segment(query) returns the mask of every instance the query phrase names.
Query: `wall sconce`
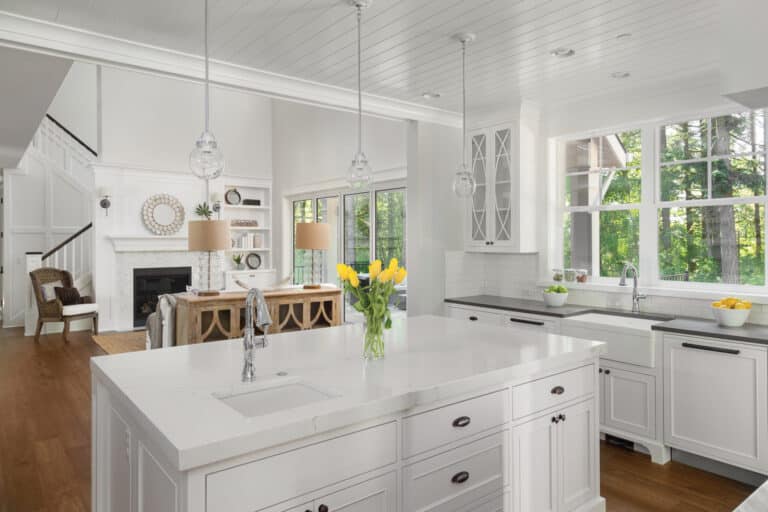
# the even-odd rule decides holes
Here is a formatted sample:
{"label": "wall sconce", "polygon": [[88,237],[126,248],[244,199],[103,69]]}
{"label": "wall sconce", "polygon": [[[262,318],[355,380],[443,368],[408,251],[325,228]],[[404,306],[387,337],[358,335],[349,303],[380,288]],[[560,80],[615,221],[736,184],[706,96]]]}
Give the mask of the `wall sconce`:
{"label": "wall sconce", "polygon": [[99,206],[105,210],[105,215],[108,216],[108,211],[111,206],[111,200],[110,202],[111,192],[107,187],[103,187],[98,190],[98,194],[100,197]]}
{"label": "wall sconce", "polygon": [[219,219],[221,219],[221,206],[223,198],[222,194],[219,192],[214,192],[210,194],[210,199],[212,206],[212,210],[217,213]]}

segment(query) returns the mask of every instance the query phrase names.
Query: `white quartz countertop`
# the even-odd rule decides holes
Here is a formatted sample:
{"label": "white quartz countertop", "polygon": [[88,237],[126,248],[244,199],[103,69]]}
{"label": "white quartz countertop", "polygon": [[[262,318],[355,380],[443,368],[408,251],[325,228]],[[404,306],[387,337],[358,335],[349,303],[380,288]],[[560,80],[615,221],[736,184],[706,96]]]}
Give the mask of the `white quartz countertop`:
{"label": "white quartz countertop", "polygon": [[[244,348],[239,340],[208,343],[92,358],[91,365],[95,377],[105,384],[108,390],[135,412],[140,423],[157,434],[161,447],[180,470],[185,470],[407,409],[508,382],[544,370],[582,360],[600,351],[602,343],[502,326],[486,325],[435,316],[423,316],[397,321],[391,330],[385,332],[386,358],[366,364],[362,357],[362,325],[351,325],[270,336],[269,347],[256,350],[255,363],[259,383],[247,384],[240,382]],[[247,418],[214,396],[237,393],[276,379],[297,380],[338,397],[264,415]],[[285,372],[288,377],[277,377],[278,372]]]}

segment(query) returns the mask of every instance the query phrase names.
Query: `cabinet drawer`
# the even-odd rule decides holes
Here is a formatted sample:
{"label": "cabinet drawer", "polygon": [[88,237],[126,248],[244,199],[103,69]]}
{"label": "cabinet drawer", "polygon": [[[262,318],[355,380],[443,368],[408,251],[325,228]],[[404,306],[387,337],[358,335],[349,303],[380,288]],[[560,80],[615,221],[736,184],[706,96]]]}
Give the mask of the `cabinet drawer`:
{"label": "cabinet drawer", "polygon": [[489,436],[447,452],[407,466],[403,470],[403,483],[405,512],[410,512],[431,510],[435,511],[444,510],[443,506],[449,503],[457,510],[468,510],[468,506],[486,496],[502,491],[505,481],[505,458],[507,430]]}
{"label": "cabinet drawer", "polygon": [[407,417],[403,421],[403,457],[406,458],[501,425],[505,422],[505,405],[507,393],[503,390],[453,404],[437,409]]}
{"label": "cabinet drawer", "polygon": [[468,505],[461,497],[446,503],[440,503],[422,510],[421,512],[465,512],[469,511],[474,512],[504,512],[504,495],[500,494],[495,494],[492,496],[487,496],[479,500]]}
{"label": "cabinet drawer", "polygon": [[513,419],[521,418],[537,412],[593,393],[595,384],[594,365],[589,365],[520,385],[513,388],[512,393],[512,413]]}
{"label": "cabinet drawer", "polygon": [[447,306],[448,316],[451,318],[467,320],[472,322],[485,323],[490,323],[498,325],[500,316],[499,314],[478,310],[452,306]]}
{"label": "cabinet drawer", "polygon": [[532,330],[540,332],[544,332],[555,333],[559,332],[559,324],[557,320],[536,315],[528,315],[515,312],[516,313],[508,313],[504,315],[499,315],[502,325],[514,328]]}
{"label": "cabinet drawer", "polygon": [[[210,474],[206,475],[206,494],[207,512],[251,512],[321,488],[346,479],[396,462],[396,451],[397,426],[395,422],[385,424],[356,432]],[[339,454],[355,454],[349,457],[340,457]]]}

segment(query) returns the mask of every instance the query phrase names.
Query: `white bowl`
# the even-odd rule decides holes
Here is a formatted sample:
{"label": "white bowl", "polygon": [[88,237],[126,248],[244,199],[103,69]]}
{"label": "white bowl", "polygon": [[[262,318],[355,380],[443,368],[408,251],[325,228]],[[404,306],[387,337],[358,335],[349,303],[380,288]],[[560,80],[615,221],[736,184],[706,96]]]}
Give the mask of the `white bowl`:
{"label": "white bowl", "polygon": [[719,325],[725,327],[741,327],[747,320],[751,311],[750,309],[727,309],[712,307],[713,316]]}
{"label": "white bowl", "polygon": [[568,293],[557,293],[543,292],[543,298],[546,306],[551,307],[560,307],[564,306],[566,302],[568,297]]}

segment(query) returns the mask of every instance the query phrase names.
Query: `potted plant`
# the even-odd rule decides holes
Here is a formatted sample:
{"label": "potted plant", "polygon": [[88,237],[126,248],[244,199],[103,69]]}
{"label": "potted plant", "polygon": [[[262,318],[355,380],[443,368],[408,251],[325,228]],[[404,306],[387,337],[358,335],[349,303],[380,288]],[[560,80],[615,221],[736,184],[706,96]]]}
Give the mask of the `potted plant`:
{"label": "potted plant", "polygon": [[568,290],[565,286],[559,285],[552,285],[544,290],[543,296],[545,304],[549,307],[562,307],[566,303],[568,296]]}
{"label": "potted plant", "polygon": [[245,266],[243,260],[243,254],[239,253],[237,253],[232,255],[232,260],[235,265],[237,270],[243,270]]}
{"label": "potted plant", "polygon": [[207,220],[211,220],[213,212],[207,202],[204,202],[197,205],[195,209],[195,214],[200,217],[204,218]]}
{"label": "potted plant", "polygon": [[365,331],[363,356],[370,360],[384,358],[383,330],[391,328],[392,323],[390,311],[388,305],[391,295],[395,292],[395,285],[400,284],[408,276],[405,267],[400,267],[397,258],[392,258],[387,268],[383,269],[381,260],[375,260],[369,264],[369,281],[367,286],[361,286],[360,278],[354,269],[344,264],[337,264],[337,272],[345,291],[357,299],[353,306],[356,310],[364,315],[365,321],[364,329]]}

